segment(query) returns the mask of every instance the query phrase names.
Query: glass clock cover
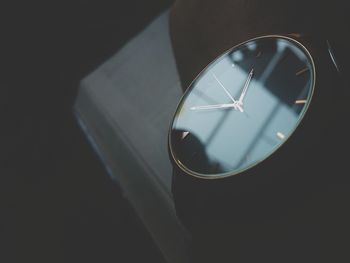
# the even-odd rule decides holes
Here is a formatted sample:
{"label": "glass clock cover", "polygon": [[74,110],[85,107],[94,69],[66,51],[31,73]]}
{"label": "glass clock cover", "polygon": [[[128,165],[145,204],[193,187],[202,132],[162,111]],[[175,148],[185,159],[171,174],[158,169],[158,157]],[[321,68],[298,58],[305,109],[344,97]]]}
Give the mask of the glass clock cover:
{"label": "glass clock cover", "polygon": [[288,37],[276,36],[267,36],[254,39],[239,45],[224,53],[207,66],[192,83],[185,93],[178,106],[171,127],[169,137],[169,146],[171,154],[176,163],[181,169],[194,176],[205,178],[219,178],[237,174],[261,162],[273,153],[284,143],[297,127],[306,112],[312,96],[315,82],[315,71],[313,61],[307,49],[298,42]]}

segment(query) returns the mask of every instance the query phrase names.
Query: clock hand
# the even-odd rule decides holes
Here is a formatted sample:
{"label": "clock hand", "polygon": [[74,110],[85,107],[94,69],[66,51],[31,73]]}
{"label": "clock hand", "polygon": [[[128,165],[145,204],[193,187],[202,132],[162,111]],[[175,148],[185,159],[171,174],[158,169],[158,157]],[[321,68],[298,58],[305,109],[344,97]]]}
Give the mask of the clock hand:
{"label": "clock hand", "polygon": [[243,90],[237,103],[240,105],[243,105],[243,100],[245,96],[247,91],[252,78],[254,73],[254,70],[253,67],[248,75],[246,82],[245,82]]}
{"label": "clock hand", "polygon": [[229,104],[218,104],[212,105],[196,106],[189,108],[192,110],[201,110],[218,109],[222,109],[233,108],[237,110],[238,108],[242,113],[243,111],[243,110],[240,106],[235,103],[231,103]]}
{"label": "clock hand", "polygon": [[228,91],[221,82],[216,76],[215,74],[212,74],[213,76],[219,84],[223,89],[228,96],[232,101],[232,102],[237,103],[237,102]]}

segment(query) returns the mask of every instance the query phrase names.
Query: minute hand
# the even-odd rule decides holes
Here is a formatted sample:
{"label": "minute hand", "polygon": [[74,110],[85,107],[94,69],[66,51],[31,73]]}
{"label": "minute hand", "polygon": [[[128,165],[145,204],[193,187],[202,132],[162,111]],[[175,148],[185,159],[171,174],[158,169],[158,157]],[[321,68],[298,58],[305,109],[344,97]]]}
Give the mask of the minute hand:
{"label": "minute hand", "polygon": [[254,73],[254,69],[252,68],[244,85],[243,91],[242,92],[238,101],[238,104],[243,105],[243,100],[245,96],[247,91],[252,78]]}

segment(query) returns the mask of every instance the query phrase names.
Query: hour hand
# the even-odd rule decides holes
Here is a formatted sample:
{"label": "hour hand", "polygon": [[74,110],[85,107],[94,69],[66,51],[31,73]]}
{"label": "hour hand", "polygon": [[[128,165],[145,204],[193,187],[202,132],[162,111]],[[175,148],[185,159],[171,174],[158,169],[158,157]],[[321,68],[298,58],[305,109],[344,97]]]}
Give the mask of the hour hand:
{"label": "hour hand", "polygon": [[237,110],[237,109],[243,112],[243,109],[236,103],[232,103],[228,104],[220,104],[210,105],[198,106],[194,106],[189,109],[194,110],[203,110],[220,109],[224,109],[233,108]]}
{"label": "hour hand", "polygon": [[246,82],[245,82],[243,90],[237,103],[240,105],[243,105],[243,101],[245,97],[250,83],[254,73],[254,69],[252,68],[248,75]]}

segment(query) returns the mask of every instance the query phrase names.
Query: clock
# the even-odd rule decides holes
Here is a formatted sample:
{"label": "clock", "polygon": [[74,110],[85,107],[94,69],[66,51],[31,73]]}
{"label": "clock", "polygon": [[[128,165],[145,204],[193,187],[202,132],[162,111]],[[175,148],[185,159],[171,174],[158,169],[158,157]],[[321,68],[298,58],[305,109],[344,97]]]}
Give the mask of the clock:
{"label": "clock", "polygon": [[306,115],[313,98],[316,80],[316,73],[314,60],[307,47],[293,37],[277,35],[269,35],[256,38],[246,41],[230,49],[219,56],[202,71],[188,87],[178,105],[170,126],[168,142],[170,156],[176,168],[186,175],[204,179],[217,179],[240,175],[252,168],[259,165],[272,156],[277,154],[287,141],[291,138]]}

